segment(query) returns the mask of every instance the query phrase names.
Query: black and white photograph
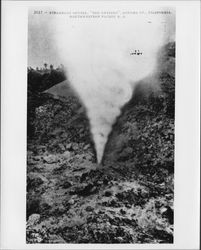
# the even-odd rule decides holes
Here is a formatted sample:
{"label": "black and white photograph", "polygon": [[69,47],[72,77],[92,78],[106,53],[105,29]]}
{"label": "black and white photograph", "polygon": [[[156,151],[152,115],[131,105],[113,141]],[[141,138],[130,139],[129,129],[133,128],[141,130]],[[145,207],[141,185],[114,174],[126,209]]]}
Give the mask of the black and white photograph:
{"label": "black and white photograph", "polygon": [[26,240],[27,244],[47,243],[51,244],[80,243],[156,243],[174,243],[174,168],[175,82],[175,17],[176,13],[174,8],[164,7],[138,7],[130,9],[101,8],[97,9],[65,8],[30,8],[28,16],[28,54],[27,77],[27,159]]}
{"label": "black and white photograph", "polygon": [[198,250],[200,246],[200,55],[200,1],[195,0],[189,1],[88,0],[36,1],[2,0],[1,33],[1,159],[0,246],[1,250],[92,249],[139,249]]}

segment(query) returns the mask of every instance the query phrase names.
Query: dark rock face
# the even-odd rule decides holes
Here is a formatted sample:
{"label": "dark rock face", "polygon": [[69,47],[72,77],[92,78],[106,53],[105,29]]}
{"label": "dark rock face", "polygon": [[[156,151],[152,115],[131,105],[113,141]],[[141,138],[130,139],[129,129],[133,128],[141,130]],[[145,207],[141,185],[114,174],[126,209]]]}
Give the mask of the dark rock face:
{"label": "dark rock face", "polygon": [[[75,95],[70,95],[66,98],[56,98],[47,93],[40,103],[36,101],[33,91],[29,93],[29,103],[33,100],[37,102],[34,109],[31,120],[28,121],[34,129],[32,136],[28,135],[27,148],[27,243],[49,243],[53,244],[74,243],[173,243],[173,230],[174,160],[174,71],[174,44],[168,44],[166,48],[161,69],[157,78],[160,85],[160,90],[148,88],[146,82],[137,87],[132,99],[123,109],[120,117],[114,126],[106,147],[102,166],[97,164],[94,147],[90,132],[89,122],[84,108]],[[56,88],[52,89],[57,92]]]}

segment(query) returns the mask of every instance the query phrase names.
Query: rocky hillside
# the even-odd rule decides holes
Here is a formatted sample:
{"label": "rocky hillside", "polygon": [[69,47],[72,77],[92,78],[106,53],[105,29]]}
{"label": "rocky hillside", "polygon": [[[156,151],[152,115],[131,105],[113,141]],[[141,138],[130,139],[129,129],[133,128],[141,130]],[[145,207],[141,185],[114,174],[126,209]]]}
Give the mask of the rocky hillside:
{"label": "rocky hillside", "polygon": [[106,147],[102,165],[97,165],[94,147],[85,110],[74,92],[70,90],[67,98],[55,96],[55,90],[37,93],[43,101],[39,102],[32,108],[31,119],[29,119],[32,129],[28,135],[27,148],[27,243],[173,243],[173,208],[174,186],[174,106],[175,80],[174,76],[175,46],[172,42],[166,46],[163,52],[162,62],[157,79],[159,88],[153,88],[145,82],[136,87],[132,100],[123,108],[122,113],[114,126]]}

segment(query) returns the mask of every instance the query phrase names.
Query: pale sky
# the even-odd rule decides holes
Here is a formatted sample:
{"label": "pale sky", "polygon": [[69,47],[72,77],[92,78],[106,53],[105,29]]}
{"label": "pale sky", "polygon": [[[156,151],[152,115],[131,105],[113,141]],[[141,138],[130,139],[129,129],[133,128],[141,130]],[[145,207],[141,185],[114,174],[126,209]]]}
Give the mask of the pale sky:
{"label": "pale sky", "polygon": [[43,67],[44,63],[47,63],[48,65],[53,64],[55,68],[56,67],[60,65],[62,63],[58,56],[56,46],[52,39],[52,34],[55,30],[47,25],[50,17],[48,16],[40,15],[33,15],[33,10],[31,13],[31,10],[29,14],[28,33],[28,66],[35,67],[33,68],[39,67]]}
{"label": "pale sky", "polygon": [[[61,58],[59,58],[59,55],[56,43],[53,40],[53,36],[55,29],[51,21],[53,20],[53,15],[37,14],[33,14],[35,9],[30,9],[29,11],[28,34],[28,66],[35,67],[33,68],[40,67],[38,68],[43,67],[44,63],[47,63],[48,65],[53,64],[55,68],[61,64],[62,63],[63,63]],[[169,29],[173,29],[168,31],[174,35],[174,22],[175,22],[174,18],[169,18],[168,23],[169,21]],[[47,11],[47,8],[43,10],[43,11]]]}

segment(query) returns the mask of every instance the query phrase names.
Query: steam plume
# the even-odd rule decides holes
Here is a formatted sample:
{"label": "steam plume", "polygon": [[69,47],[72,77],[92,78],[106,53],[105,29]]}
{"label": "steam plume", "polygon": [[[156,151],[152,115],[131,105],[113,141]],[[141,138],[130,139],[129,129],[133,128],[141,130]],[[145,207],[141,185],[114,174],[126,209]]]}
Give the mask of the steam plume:
{"label": "steam plume", "polygon": [[135,84],[140,80],[146,77],[154,71],[156,67],[156,61],[158,49],[165,42],[166,36],[164,28],[164,22],[167,26],[167,21],[162,14],[154,15],[147,14],[142,15],[132,15],[122,19],[106,19],[102,18],[97,20],[91,19],[73,19],[69,22],[60,17],[55,17],[56,28],[55,39],[62,59],[67,70],[67,76],[72,86],[78,94],[86,108],[88,117],[90,122],[91,131],[96,149],[98,164],[102,159],[105,146],[113,125],[120,114],[122,107],[130,100]]}

